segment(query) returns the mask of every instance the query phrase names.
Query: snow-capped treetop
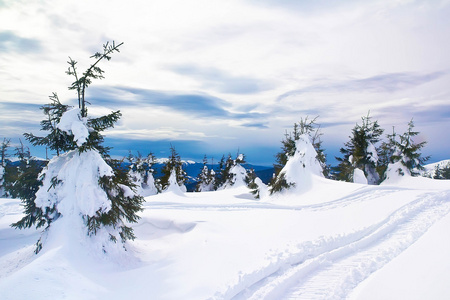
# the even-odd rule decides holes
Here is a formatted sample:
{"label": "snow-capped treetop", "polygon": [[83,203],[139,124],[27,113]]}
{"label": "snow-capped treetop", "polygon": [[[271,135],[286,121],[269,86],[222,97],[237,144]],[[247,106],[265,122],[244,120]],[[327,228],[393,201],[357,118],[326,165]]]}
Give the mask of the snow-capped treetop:
{"label": "snow-capped treetop", "polygon": [[186,188],[184,184],[180,185],[177,179],[176,169],[172,169],[168,180],[168,183],[163,192],[172,192],[176,194],[181,195],[186,192]]}
{"label": "snow-capped treetop", "polygon": [[[291,165],[294,167],[297,165],[292,163],[298,163],[301,167],[302,173],[308,173],[323,177],[323,170],[317,158],[317,153],[311,141],[310,136],[306,134],[302,134],[296,142],[296,150],[294,156],[287,161],[292,161]],[[299,178],[293,177],[294,181]],[[286,173],[287,179],[289,174]]]}
{"label": "snow-capped treetop", "polygon": [[311,137],[307,134],[301,134],[296,142],[296,149],[294,155],[289,158],[286,164],[280,172],[279,176],[282,176],[288,186],[293,186],[297,192],[306,190],[310,188],[312,184],[312,177],[315,176],[324,177],[322,168],[320,163],[317,159],[317,153],[311,141]]}
{"label": "snow-capped treetop", "polygon": [[89,131],[86,124],[88,118],[81,118],[81,110],[78,108],[74,108],[67,111],[62,115],[60,122],[57,127],[61,130],[69,134],[74,134],[74,141],[80,146],[85,143],[89,135]]}
{"label": "snow-capped treetop", "polygon": [[239,164],[235,164],[237,165],[232,166],[230,170],[230,174],[233,174],[232,179],[232,185],[233,187],[237,187],[246,186],[247,185],[245,181],[246,177],[247,177],[247,173],[246,169]]}

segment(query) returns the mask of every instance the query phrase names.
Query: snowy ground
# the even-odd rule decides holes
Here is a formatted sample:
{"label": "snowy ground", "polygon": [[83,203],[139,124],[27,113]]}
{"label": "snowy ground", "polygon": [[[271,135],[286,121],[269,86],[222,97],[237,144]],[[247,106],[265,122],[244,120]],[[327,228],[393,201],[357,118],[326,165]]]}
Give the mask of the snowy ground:
{"label": "snowy ground", "polygon": [[171,192],[148,197],[140,222],[134,226],[137,239],[130,243],[127,255],[111,258],[94,253],[86,246],[68,247],[58,242],[47,245],[38,256],[33,254],[34,245],[40,233],[34,230],[14,230],[8,226],[22,217],[18,199],[0,199],[0,299],[284,299],[449,299],[450,254],[450,181],[440,181],[423,178],[410,178],[392,185],[371,186],[338,182],[315,178],[312,189],[301,195],[283,195],[258,201],[253,199],[245,187],[214,192],[175,194]]}

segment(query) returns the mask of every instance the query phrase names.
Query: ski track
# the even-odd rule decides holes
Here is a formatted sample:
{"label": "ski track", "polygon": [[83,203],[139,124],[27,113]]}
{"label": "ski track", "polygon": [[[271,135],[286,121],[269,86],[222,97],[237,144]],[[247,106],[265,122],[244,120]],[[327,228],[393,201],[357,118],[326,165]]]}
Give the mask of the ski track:
{"label": "ski track", "polygon": [[287,255],[280,254],[277,260],[250,274],[241,275],[238,282],[234,285],[230,286],[222,293],[218,293],[211,299],[232,299],[236,300],[249,299],[344,299],[349,292],[372,273],[382,267],[419,239],[435,222],[450,212],[450,191],[443,192],[426,193],[398,209],[381,222],[369,227],[345,236],[340,236],[322,239],[313,243],[309,242],[298,246],[298,252]]}

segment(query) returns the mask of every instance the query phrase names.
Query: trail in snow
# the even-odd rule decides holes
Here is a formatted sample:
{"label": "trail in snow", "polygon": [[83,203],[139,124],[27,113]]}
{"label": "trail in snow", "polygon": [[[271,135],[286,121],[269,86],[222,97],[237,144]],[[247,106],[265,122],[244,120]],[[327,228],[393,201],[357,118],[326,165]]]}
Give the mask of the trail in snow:
{"label": "trail in snow", "polygon": [[[358,284],[366,278],[373,272],[379,269],[411,245],[418,239],[438,220],[450,212],[450,192],[446,192],[426,194],[422,197],[401,207],[383,221],[369,229],[336,239],[315,247],[309,247],[306,254],[288,258],[281,263],[276,270],[259,270],[254,273],[267,274],[257,281],[250,282],[244,278],[239,287],[231,288],[226,295],[216,295],[226,299],[231,298],[236,300],[245,299],[343,299]],[[248,282],[248,286],[243,285]]]}

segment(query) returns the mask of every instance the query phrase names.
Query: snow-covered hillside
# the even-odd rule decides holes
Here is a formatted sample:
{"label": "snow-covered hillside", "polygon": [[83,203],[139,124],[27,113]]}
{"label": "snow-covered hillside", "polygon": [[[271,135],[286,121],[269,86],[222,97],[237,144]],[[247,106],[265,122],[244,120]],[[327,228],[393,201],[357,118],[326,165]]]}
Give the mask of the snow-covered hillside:
{"label": "snow-covered hillside", "polygon": [[422,173],[423,176],[430,177],[434,177],[436,169],[436,167],[440,168],[444,168],[445,167],[450,166],[450,160],[443,160],[438,162],[425,165],[424,167],[424,171]]}
{"label": "snow-covered hillside", "polygon": [[138,239],[128,243],[128,252],[120,257],[94,253],[81,245],[68,248],[61,242],[55,241],[36,255],[32,252],[40,233],[35,230],[15,230],[8,226],[23,217],[19,200],[0,198],[0,299],[285,299],[445,299],[450,297],[450,289],[447,282],[450,275],[450,235],[450,181],[424,178],[406,178],[391,185],[372,186],[332,181],[316,176],[307,189],[300,194],[288,191],[256,201],[244,186],[211,192],[176,194],[170,192],[147,197],[140,221],[133,226]]}

